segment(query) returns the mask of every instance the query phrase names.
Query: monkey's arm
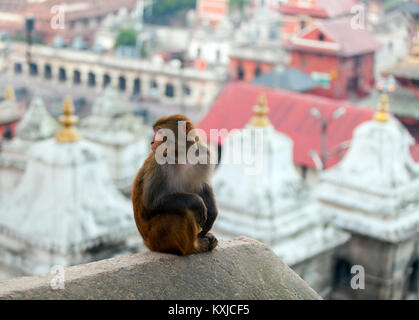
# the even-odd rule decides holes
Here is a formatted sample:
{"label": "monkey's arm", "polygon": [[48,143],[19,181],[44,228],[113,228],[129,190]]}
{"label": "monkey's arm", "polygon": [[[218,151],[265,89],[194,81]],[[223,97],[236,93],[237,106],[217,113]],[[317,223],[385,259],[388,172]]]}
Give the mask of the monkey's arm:
{"label": "monkey's arm", "polygon": [[186,209],[192,210],[195,214],[198,223],[201,227],[207,219],[207,209],[204,202],[202,198],[196,194],[188,193],[172,193],[174,194],[169,194],[156,199],[151,210],[150,209],[146,218],[150,218],[157,214],[162,213],[172,213],[174,214],[182,212]]}
{"label": "monkey's arm", "polygon": [[199,235],[201,237],[208,233],[209,230],[211,229],[218,214],[218,211],[216,202],[214,194],[212,187],[208,184],[204,182],[203,188],[199,195],[203,200],[207,208],[207,217],[205,222]]}

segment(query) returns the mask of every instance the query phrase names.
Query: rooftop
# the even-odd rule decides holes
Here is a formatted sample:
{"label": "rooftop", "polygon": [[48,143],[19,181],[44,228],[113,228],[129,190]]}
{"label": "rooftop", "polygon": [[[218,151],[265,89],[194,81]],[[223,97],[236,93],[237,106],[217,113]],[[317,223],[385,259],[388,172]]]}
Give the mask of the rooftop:
{"label": "rooftop", "polygon": [[297,69],[289,67],[284,67],[280,66],[275,69],[271,72],[266,73],[259,76],[254,79],[252,83],[272,88],[288,90],[298,92],[306,92],[319,87],[319,84],[313,80],[309,75]]}
{"label": "rooftop", "polygon": [[284,14],[304,14],[315,17],[320,18],[331,18],[340,16],[350,14],[351,8],[360,2],[356,0],[318,0],[312,1],[310,6],[305,5],[303,6],[299,4],[299,1],[295,1],[289,0],[287,4],[283,4],[279,6],[279,11]]}
{"label": "rooftop", "polygon": [[[371,109],[363,109],[355,105],[341,101],[333,100],[308,94],[303,94],[282,90],[268,88],[257,85],[241,82],[229,83],[217,98],[209,112],[197,126],[202,129],[209,135],[211,129],[241,129],[248,123],[253,114],[252,110],[254,103],[261,92],[265,92],[270,111],[268,116],[275,129],[289,136],[294,141],[294,163],[315,168],[313,160],[310,155],[311,150],[320,153],[321,139],[321,123],[311,115],[310,111],[314,106],[323,114],[328,117],[341,107],[345,107],[346,111],[345,115],[333,121],[330,125],[327,133],[328,151],[332,151],[337,147],[351,139],[354,128],[363,122],[372,119],[375,111]],[[327,162],[327,167],[331,167],[342,159],[338,153]],[[221,143],[225,137],[221,137],[217,142]]]}
{"label": "rooftop", "polygon": [[[334,54],[346,57],[375,52],[379,48],[379,44],[371,33],[366,29],[356,29],[352,27],[351,17],[344,17],[342,18],[316,22],[314,26],[305,30],[299,35],[291,40],[291,45],[287,46],[294,49],[316,51]],[[319,40],[317,35],[318,31],[324,34],[324,40]]]}

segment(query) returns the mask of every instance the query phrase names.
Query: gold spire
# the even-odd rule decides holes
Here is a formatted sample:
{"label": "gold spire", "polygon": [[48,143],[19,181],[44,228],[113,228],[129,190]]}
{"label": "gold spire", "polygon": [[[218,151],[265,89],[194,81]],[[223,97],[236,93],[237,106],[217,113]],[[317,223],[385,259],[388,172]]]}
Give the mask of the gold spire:
{"label": "gold spire", "polygon": [[414,56],[419,56],[419,43],[418,43],[414,44],[414,45],[412,49],[411,55]]}
{"label": "gold spire", "polygon": [[9,85],[9,86],[6,87],[5,92],[5,99],[6,99],[13,102],[17,100],[16,99],[15,93],[13,87]]}
{"label": "gold spire", "polygon": [[79,141],[82,137],[75,126],[78,122],[79,118],[74,115],[74,107],[73,102],[70,96],[67,96],[64,101],[63,106],[63,115],[59,117],[59,121],[62,126],[58,132],[55,137],[58,142],[66,143]]}
{"label": "gold spire", "polygon": [[271,125],[271,123],[267,116],[268,112],[269,114],[269,109],[266,102],[266,95],[263,93],[259,94],[258,103],[255,107],[254,105],[253,111],[254,115],[250,121],[250,124],[255,127],[266,127]]}
{"label": "gold spire", "polygon": [[374,120],[381,122],[387,122],[389,119],[390,118],[388,110],[388,96],[386,92],[382,92],[381,95],[380,101],[380,105],[374,116]]}

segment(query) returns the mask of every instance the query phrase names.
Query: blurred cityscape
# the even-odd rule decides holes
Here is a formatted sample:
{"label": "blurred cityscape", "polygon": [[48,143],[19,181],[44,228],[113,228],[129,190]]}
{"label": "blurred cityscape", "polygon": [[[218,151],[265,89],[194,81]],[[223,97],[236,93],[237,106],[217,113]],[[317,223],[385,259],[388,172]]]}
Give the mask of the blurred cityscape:
{"label": "blurred cityscape", "polygon": [[[419,299],[419,0],[40,0],[0,0],[0,280],[49,272],[56,266],[69,266],[146,250],[135,227],[130,198],[132,181],[148,154],[153,133],[152,124],[158,117],[178,113],[186,114],[206,135],[221,159],[212,180],[220,212],[213,231],[223,240],[244,235],[264,242],[321,296],[330,299]],[[263,148],[246,148],[252,159],[262,152],[262,171],[247,175],[248,165],[229,163],[235,139],[246,141],[246,129],[255,127],[263,131]],[[212,137],[211,129],[227,129],[231,134]],[[360,274],[363,283],[354,286],[354,277]]]}

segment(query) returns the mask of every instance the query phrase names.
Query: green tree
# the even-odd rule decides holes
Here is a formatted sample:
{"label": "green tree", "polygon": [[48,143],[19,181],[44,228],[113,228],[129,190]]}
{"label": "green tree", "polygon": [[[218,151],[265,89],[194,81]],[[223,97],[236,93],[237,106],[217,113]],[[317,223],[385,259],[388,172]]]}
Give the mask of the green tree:
{"label": "green tree", "polygon": [[241,10],[245,7],[244,6],[248,4],[249,2],[249,0],[229,0],[229,4],[230,8],[237,8]]}
{"label": "green tree", "polygon": [[129,28],[127,29],[122,29],[119,33],[116,39],[115,43],[115,47],[117,48],[121,46],[131,46],[135,47],[137,42],[137,33],[134,28]]}

